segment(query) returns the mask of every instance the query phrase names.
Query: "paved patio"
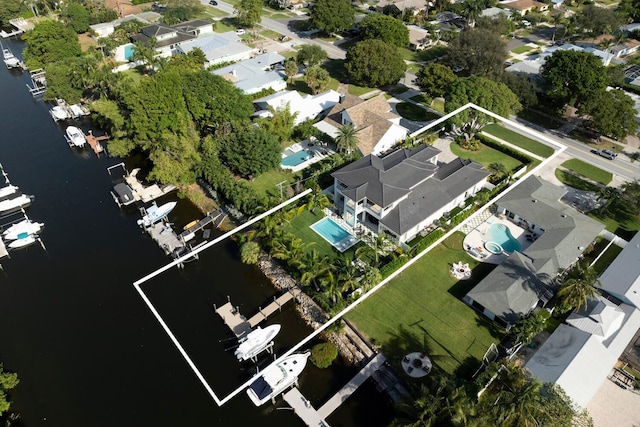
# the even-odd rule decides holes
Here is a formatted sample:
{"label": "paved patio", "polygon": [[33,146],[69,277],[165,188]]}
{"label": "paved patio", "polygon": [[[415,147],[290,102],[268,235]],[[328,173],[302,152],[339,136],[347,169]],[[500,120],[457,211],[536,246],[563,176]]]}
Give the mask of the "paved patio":
{"label": "paved patio", "polygon": [[594,427],[608,427],[612,426],[621,427],[632,427],[640,425],[640,394],[627,389],[622,388],[609,379],[605,379],[595,395],[587,405],[587,409],[594,422]]}
{"label": "paved patio", "polygon": [[512,222],[503,216],[492,214],[484,219],[484,221],[476,225],[474,229],[468,231],[463,243],[463,246],[468,254],[475,259],[481,262],[495,264],[499,264],[506,259],[508,255],[504,252],[497,254],[492,253],[485,248],[489,238],[487,231],[491,225],[498,224],[502,224],[508,227],[510,234],[520,243],[522,251],[529,247],[532,242],[527,239],[527,235],[531,233]]}

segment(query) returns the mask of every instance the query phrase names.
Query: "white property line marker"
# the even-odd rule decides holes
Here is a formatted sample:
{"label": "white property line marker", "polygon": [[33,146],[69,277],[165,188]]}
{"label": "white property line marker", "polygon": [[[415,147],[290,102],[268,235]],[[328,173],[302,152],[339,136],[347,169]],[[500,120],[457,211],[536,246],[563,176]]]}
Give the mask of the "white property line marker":
{"label": "white property line marker", "polygon": [[170,268],[179,264],[190,257],[212,246],[234,234],[246,228],[288,205],[309,194],[312,190],[308,189],[303,192],[246,222],[230,231],[225,233],[217,238],[188,254],[179,258],[135,282],[133,285],[172,341],[218,406],[222,406],[226,401],[237,394],[255,379],[256,375],[241,386],[224,399],[220,400],[187,353],[160,315],[151,302],[141,289],[141,285],[145,282]]}
{"label": "white property line marker", "polygon": [[[286,352],[272,363],[277,363],[290,355],[312,340],[334,323],[415,263],[439,244],[458,230],[467,222],[475,218],[495,202],[511,191],[527,178],[535,173],[560,154],[568,147],[534,130],[513,121],[504,118],[474,104],[468,103],[415,132],[410,136],[415,136],[445,121],[451,117],[469,108],[480,111],[502,122],[507,122],[512,126],[556,148],[556,151],[537,166],[525,174],[517,181],[488,202],[484,206],[448,232],[389,276],[341,311]],[[260,373],[255,375],[222,399],[218,398],[181,345],[141,290],[139,285],[185,260],[189,254],[148,275],[133,284],[167,333],[217,404],[221,406],[238,394],[258,377]],[[198,252],[212,246],[220,241],[258,221],[312,191],[308,190],[277,206],[207,244],[200,248]]]}

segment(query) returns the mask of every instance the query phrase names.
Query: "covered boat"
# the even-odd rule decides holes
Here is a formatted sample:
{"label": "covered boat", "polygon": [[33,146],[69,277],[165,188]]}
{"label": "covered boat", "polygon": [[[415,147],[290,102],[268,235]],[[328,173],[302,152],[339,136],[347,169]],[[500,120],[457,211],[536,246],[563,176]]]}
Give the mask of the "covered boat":
{"label": "covered boat", "polygon": [[234,353],[238,359],[242,361],[250,359],[256,356],[271,344],[273,338],[277,335],[281,328],[280,324],[274,324],[263,329],[259,327],[249,333],[246,337],[240,344]]}
{"label": "covered boat", "polygon": [[83,132],[78,128],[74,126],[68,126],[66,129],[66,134],[68,142],[73,145],[77,147],[83,147],[86,142],[86,138]]}
{"label": "covered boat", "polygon": [[294,354],[287,357],[276,363],[273,363],[264,370],[261,376],[256,379],[247,389],[247,393],[252,402],[257,406],[261,406],[269,400],[273,399],[294,383],[305,368],[310,352],[300,354]]}
{"label": "covered boat", "polygon": [[37,234],[41,231],[44,224],[26,219],[11,226],[6,230],[2,233],[4,240],[19,240],[28,237],[28,236]]}
{"label": "covered boat", "polygon": [[3,47],[2,51],[3,55],[3,59],[5,64],[7,68],[20,68],[20,60],[14,56],[10,49],[6,48]]}

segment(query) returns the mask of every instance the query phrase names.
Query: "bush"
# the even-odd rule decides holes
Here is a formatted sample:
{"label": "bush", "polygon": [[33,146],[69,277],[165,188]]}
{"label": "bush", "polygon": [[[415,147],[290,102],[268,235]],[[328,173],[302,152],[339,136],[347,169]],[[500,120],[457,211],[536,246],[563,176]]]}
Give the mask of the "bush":
{"label": "bush", "polygon": [[410,257],[408,256],[403,256],[396,258],[391,261],[380,268],[380,273],[383,278],[385,278],[389,276],[398,269],[409,261]]}
{"label": "bush", "polygon": [[461,147],[464,149],[472,151],[478,151],[480,147],[480,144],[477,138],[472,138],[468,140],[466,138],[462,137],[458,137],[457,139],[456,137],[456,143]]}
{"label": "bush", "polygon": [[439,228],[437,228],[427,235],[410,250],[413,257],[418,254],[424,250],[445,234],[445,231]]}
{"label": "bush", "polygon": [[338,356],[338,349],[336,345],[330,342],[326,342],[315,345],[311,350],[310,360],[313,364],[319,368],[325,368],[329,367]]}
{"label": "bush", "polygon": [[[511,148],[493,140],[482,135],[475,135],[484,145],[493,148],[506,154],[518,160],[527,165],[531,164],[533,159],[528,156],[517,150]],[[521,166],[517,166],[518,168]]]}

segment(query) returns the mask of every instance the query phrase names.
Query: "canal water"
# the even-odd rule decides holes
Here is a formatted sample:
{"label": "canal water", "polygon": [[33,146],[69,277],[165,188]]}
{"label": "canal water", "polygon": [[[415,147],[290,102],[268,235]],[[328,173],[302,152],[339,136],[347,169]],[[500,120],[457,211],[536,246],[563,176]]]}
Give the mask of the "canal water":
{"label": "canal water", "polygon": [[[0,261],[0,359],[6,370],[18,372],[21,382],[12,394],[13,410],[20,413],[24,426],[152,426],[257,425],[276,426],[303,425],[282,400],[257,409],[243,392],[222,407],[216,405],[131,284],[171,260],[137,225],[138,209],[118,209],[110,194],[113,183],[106,169],[122,160],[104,155],[98,158],[90,149],[71,149],[64,140],[64,127],[53,122],[48,112],[50,105],[32,98],[27,89],[28,73],[5,70],[0,68],[0,161],[13,185],[36,198],[26,212],[31,219],[46,223],[41,237],[47,251],[35,244]],[[198,261],[188,263],[184,269],[172,269],[141,285],[144,291],[220,398],[250,377],[256,368],[250,363],[239,365],[229,350],[231,333],[212,309],[230,299],[248,316],[271,299],[276,291],[257,268],[241,264],[234,243],[226,241],[203,252]],[[393,415],[390,406],[369,381],[326,421],[335,426],[387,425]],[[308,364],[300,380],[301,391],[317,408],[355,374],[356,369],[338,364],[324,371]],[[290,304],[267,321],[284,325],[275,343],[278,355],[310,332]],[[203,215],[190,203],[181,199],[169,218],[178,229]],[[23,45],[19,40],[2,40],[19,57]],[[134,159],[125,159],[129,170],[136,166]],[[87,131],[92,124],[85,122],[80,125]],[[173,194],[158,202],[176,199]]]}

